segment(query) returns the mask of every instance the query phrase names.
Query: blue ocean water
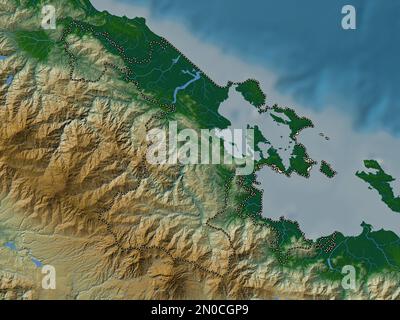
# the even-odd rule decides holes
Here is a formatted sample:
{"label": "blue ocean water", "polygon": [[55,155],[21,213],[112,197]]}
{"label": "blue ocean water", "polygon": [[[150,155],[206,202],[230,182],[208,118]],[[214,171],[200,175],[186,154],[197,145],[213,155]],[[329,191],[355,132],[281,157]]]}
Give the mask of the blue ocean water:
{"label": "blue ocean water", "polygon": [[[334,0],[330,1],[312,0],[265,0],[195,1],[173,0],[122,0],[122,2],[148,7],[156,18],[178,20],[199,38],[223,48],[226,52],[235,54],[247,62],[260,64],[273,71],[278,77],[277,89],[285,94],[289,94],[302,104],[318,110],[328,106],[332,106],[352,115],[357,128],[365,130],[384,129],[393,134],[400,135],[400,103],[397,95],[400,88],[400,64],[398,60],[400,56],[400,1],[392,0]],[[342,6],[350,4],[356,8],[357,30],[343,30],[341,26]]]}

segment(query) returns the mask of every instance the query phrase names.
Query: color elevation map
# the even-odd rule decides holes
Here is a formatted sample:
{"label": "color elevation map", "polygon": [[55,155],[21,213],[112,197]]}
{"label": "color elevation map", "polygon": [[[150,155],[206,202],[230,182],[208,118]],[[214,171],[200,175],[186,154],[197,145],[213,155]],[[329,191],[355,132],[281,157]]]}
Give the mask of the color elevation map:
{"label": "color elevation map", "polygon": [[0,300],[94,299],[133,300],[189,300],[400,299],[400,105],[398,97],[400,86],[399,1],[343,0],[252,0],[246,1],[114,0],[0,0]]}

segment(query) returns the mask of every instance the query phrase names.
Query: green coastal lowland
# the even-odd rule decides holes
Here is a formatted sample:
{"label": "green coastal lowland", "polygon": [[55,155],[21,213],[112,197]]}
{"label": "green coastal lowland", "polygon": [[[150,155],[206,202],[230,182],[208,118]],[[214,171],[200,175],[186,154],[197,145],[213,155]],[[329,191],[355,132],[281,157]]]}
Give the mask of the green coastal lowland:
{"label": "green coastal lowland", "polygon": [[[133,83],[145,93],[151,96],[161,108],[174,109],[180,114],[197,121],[202,128],[225,128],[230,125],[229,121],[221,116],[217,111],[221,102],[228,98],[229,85],[222,87],[215,84],[208,76],[203,73],[179,51],[166,40],[150,31],[143,18],[129,19],[125,17],[118,17],[105,13],[94,12],[87,21],[80,21],[67,17],[60,21],[65,28],[63,39],[68,51],[68,42],[64,40],[69,35],[73,34],[79,37],[86,35],[96,38],[111,53],[122,58],[125,64],[125,70],[117,70],[125,81]],[[130,42],[129,46],[123,45]]]}
{"label": "green coastal lowland", "polygon": [[392,211],[400,213],[400,197],[398,196],[396,197],[390,184],[391,182],[395,181],[395,178],[385,172],[376,160],[364,160],[364,165],[367,169],[371,169],[376,172],[371,172],[357,171],[355,175],[369,184],[371,188],[375,189],[380,195],[382,200]]}

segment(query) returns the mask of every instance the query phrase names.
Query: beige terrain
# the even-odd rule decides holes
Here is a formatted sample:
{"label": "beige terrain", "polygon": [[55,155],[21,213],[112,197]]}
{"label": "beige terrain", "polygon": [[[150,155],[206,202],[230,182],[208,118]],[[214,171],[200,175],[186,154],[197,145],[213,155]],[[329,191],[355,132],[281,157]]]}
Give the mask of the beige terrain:
{"label": "beige terrain", "polygon": [[[97,79],[105,62],[122,67],[122,61],[110,54],[94,39],[67,39],[76,55],[84,52],[86,59],[78,61],[87,67],[87,74],[74,73],[71,80],[69,65],[64,61],[50,58],[44,63],[30,58],[18,51],[10,37],[4,31],[0,36],[0,55],[11,56],[0,64],[0,299],[217,299],[229,299],[312,298],[325,299],[349,297],[362,298],[399,298],[399,291],[390,280],[373,277],[368,285],[371,292],[360,286],[356,291],[344,293],[339,282],[320,281],[315,272],[327,267],[321,263],[301,272],[282,268],[272,253],[276,235],[273,229],[258,224],[251,219],[225,219],[239,208],[234,196],[242,190],[236,180],[221,189],[221,178],[215,166],[150,165],[146,160],[146,133],[152,128],[167,126],[166,119],[158,106],[144,99],[134,85],[122,82],[113,70],[107,70],[97,82],[73,81],[78,78]],[[56,272],[56,289],[42,289],[42,270],[31,261],[32,256],[45,265],[54,265]],[[12,11],[13,20],[0,18],[1,29],[18,24],[27,13]],[[17,250],[11,250],[3,245],[8,241],[14,242]],[[11,73],[15,77],[9,86],[3,82]],[[188,126],[196,127],[189,119],[178,119]],[[291,250],[292,254],[307,255],[301,250]],[[0,13],[13,9],[2,5]],[[293,248],[301,247],[302,243],[293,243]]]}

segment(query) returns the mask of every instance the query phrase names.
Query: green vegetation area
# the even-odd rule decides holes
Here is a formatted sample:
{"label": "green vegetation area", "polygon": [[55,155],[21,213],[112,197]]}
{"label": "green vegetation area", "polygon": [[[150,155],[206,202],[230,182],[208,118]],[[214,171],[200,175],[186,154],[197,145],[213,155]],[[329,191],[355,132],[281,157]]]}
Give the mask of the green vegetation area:
{"label": "green vegetation area", "polygon": [[373,160],[364,160],[364,166],[368,169],[376,170],[372,172],[357,171],[355,175],[369,184],[369,185],[379,193],[381,197],[383,202],[392,210],[400,213],[400,196],[395,197],[393,190],[389,182],[395,181],[395,178],[385,172],[381,167],[377,161]]}
{"label": "green vegetation area", "polygon": [[[248,128],[254,129],[254,150],[260,153],[260,159],[256,163],[256,168],[260,169],[262,166],[266,165],[283,172],[287,171],[286,170],[281,157],[278,152],[264,136],[257,125],[253,127],[248,126]],[[265,151],[260,145],[261,143],[269,146],[266,151],[266,154],[264,153]]]}
{"label": "green vegetation area", "polygon": [[283,173],[289,176],[294,172],[305,177],[309,177],[311,168],[316,162],[308,157],[306,150],[304,146],[300,144],[296,144],[293,149],[289,162],[290,163],[288,168],[286,168],[281,157],[278,152],[274,147],[269,147],[267,151],[267,157],[264,156],[264,154],[261,154],[261,159],[256,162],[256,167],[260,168],[264,165],[266,165],[279,170],[280,173]]}
{"label": "green vegetation area", "polygon": [[326,176],[329,178],[333,178],[336,174],[336,173],[337,172],[332,169],[330,164],[323,160],[322,159],[320,167],[320,171]]}
{"label": "green vegetation area", "polygon": [[260,166],[266,165],[275,169],[279,170],[280,173],[285,173],[286,169],[283,163],[283,161],[277,150],[273,147],[268,148],[267,153],[268,156],[265,159],[263,153],[261,159],[256,163],[257,167],[262,167]]}
{"label": "green vegetation area", "polygon": [[[316,162],[308,156],[305,146],[301,144],[295,143],[289,160],[289,166],[290,167],[286,168],[280,155],[277,149],[270,145],[270,142],[264,137],[262,133],[256,125],[253,129],[254,129],[254,133],[255,151],[260,151],[260,159],[256,161],[256,168],[257,170],[261,168],[266,165],[280,172],[289,176],[294,172],[305,177],[309,177],[311,168]],[[260,148],[260,143],[264,143],[269,145],[265,153],[261,146]]]}
{"label": "green vegetation area", "polygon": [[400,238],[391,231],[380,230],[373,232],[372,226],[363,222],[361,225],[363,229],[362,233],[358,236],[352,237],[347,237],[339,232],[335,238],[336,246],[331,252],[322,254],[325,258],[330,259],[330,270],[340,269],[345,265],[351,264],[355,265],[359,265],[363,267],[367,273],[380,271],[386,269],[396,271],[400,271]]}
{"label": "green vegetation area", "polygon": [[15,32],[14,33],[15,40],[19,48],[32,58],[39,59],[37,60],[42,61],[46,59],[55,43],[48,35],[45,30],[33,31],[20,30]]}
{"label": "green vegetation area", "polygon": [[230,125],[229,121],[218,113],[218,109],[222,101],[228,98],[229,86],[219,87],[205,75],[174,47],[165,40],[149,30],[143,18],[129,19],[125,17],[116,17],[104,12],[91,19],[97,23],[92,24],[67,18],[62,21],[68,34],[74,34],[78,36],[89,35],[99,40],[108,51],[122,58],[125,64],[126,71],[120,73],[125,81],[134,83],[144,93],[148,95],[161,106],[172,106],[174,110],[196,122],[203,128],[225,128]]}
{"label": "green vegetation area", "polygon": [[295,172],[302,176],[309,177],[310,171],[312,167],[316,162],[307,156],[306,149],[303,144],[295,144],[290,158],[289,161],[290,161],[290,165],[288,169],[287,170],[287,174],[289,175],[293,172]]}
{"label": "green vegetation area", "polygon": [[[294,172],[300,175],[305,177],[309,177],[312,166],[317,163],[307,155],[306,149],[304,145],[298,143],[292,138],[294,144],[289,161],[289,166],[290,167],[286,168],[280,155],[278,151],[264,136],[258,126],[254,126],[254,135],[255,151],[260,153],[260,159],[256,161],[256,168],[257,170],[261,168],[265,165],[277,170],[281,173],[285,174],[289,176]],[[266,151],[259,145],[262,143],[269,145]],[[297,114],[295,118],[299,118]],[[285,123],[285,125],[289,125],[289,123]]]}
{"label": "green vegetation area", "polygon": [[287,108],[282,108],[275,105],[270,109],[276,113],[287,117],[287,120],[271,112],[270,114],[274,121],[278,123],[284,124],[288,125],[291,131],[290,137],[294,140],[300,131],[308,127],[312,127],[314,126],[311,120],[307,118],[303,117],[299,117],[293,109]]}
{"label": "green vegetation area", "polygon": [[249,79],[244,82],[240,83],[236,86],[236,91],[240,92],[246,101],[247,101],[256,107],[260,107],[265,104],[266,100],[266,97],[259,85],[258,81],[251,79]]}
{"label": "green vegetation area", "polygon": [[262,150],[259,145],[260,143],[269,144],[271,143],[266,139],[257,125],[256,125],[253,127],[247,125],[248,130],[249,128],[254,130],[254,143],[255,151],[257,151],[261,153],[262,156],[262,153],[263,155]]}

